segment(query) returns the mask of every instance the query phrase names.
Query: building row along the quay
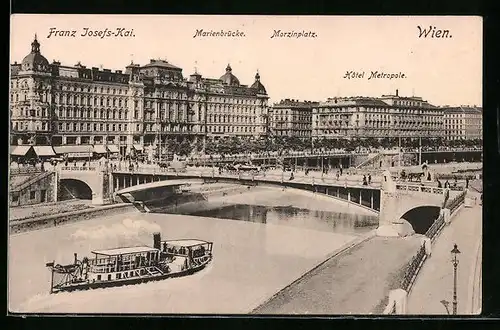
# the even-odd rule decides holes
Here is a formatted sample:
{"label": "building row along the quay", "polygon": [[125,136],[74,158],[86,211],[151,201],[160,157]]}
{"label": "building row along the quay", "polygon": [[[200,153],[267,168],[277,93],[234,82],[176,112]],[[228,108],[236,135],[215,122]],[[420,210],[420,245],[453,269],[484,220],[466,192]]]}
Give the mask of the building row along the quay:
{"label": "building row along the quay", "polygon": [[41,145],[66,146],[67,152],[87,152],[78,146],[105,146],[96,148],[125,155],[135,151],[143,151],[145,147],[174,141],[202,145],[207,141],[224,137],[256,138],[285,136],[312,139],[337,139],[399,137],[439,137],[450,140],[482,138],[482,108],[474,106],[451,107],[434,105],[417,96],[401,96],[396,89],[395,94],[376,97],[336,97],[321,101],[300,101],[287,98],[272,105],[258,71],[250,85],[241,84],[229,63],[219,78],[206,78],[196,71],[185,78],[182,69],[165,60],[155,59],[144,65],[131,63],[122,71],[91,67],[78,63],[72,66],[63,65],[57,61],[50,63],[41,53],[41,46],[36,37],[31,44],[31,50],[21,62],[10,64],[10,125],[11,145]]}

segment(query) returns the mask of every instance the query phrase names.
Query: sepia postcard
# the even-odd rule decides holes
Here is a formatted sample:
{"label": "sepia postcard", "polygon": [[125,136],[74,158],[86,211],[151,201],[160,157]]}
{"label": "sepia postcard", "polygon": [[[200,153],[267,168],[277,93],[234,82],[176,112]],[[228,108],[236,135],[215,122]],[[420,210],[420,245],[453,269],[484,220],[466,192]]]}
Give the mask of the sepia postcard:
{"label": "sepia postcard", "polygon": [[16,15],[11,16],[10,50],[8,307],[11,314],[51,313],[302,315],[480,315],[482,300],[482,182],[483,152],[482,65],[482,18],[469,16],[232,16],[137,15]]}

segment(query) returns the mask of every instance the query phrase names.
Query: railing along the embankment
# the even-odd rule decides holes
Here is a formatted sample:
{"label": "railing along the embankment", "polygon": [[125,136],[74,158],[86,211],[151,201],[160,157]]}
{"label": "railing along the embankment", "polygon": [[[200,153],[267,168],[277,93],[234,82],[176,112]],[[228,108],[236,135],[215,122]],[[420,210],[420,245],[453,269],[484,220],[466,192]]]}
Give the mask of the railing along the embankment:
{"label": "railing along the embankment", "polygon": [[[404,314],[406,311],[397,311],[398,298],[393,298],[396,294],[400,294],[399,299],[407,299],[408,296],[425,261],[430,255],[430,244],[434,243],[434,242],[446,224],[445,214],[441,213],[424,235],[428,239],[424,239],[421,246],[417,252],[407,264],[404,269],[399,289],[391,291],[392,295],[389,295],[389,302],[383,314]],[[466,191],[464,191],[453,199],[448,201],[444,207],[450,211],[450,218],[465,201]]]}
{"label": "railing along the embankment", "polygon": [[[435,220],[431,226],[424,235],[427,237],[433,242],[434,242],[438,235],[446,224],[444,214],[440,214],[440,216]],[[445,206],[445,208],[450,210],[450,215],[456,211],[460,205],[464,203],[465,199],[466,191],[464,191],[452,200],[448,201]]]}

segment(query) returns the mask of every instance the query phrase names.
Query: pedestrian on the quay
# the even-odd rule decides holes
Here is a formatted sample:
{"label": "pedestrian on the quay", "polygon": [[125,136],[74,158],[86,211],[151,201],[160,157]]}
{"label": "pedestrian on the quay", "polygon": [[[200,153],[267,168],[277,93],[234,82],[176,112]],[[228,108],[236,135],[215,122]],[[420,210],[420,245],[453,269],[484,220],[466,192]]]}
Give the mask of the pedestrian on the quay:
{"label": "pedestrian on the quay", "polygon": [[440,180],[437,180],[438,184],[438,188],[442,188],[442,185]]}
{"label": "pedestrian on the quay", "polygon": [[363,175],[363,185],[368,185],[367,180],[367,179],[366,175]]}
{"label": "pedestrian on the quay", "polygon": [[337,171],[336,174],[336,179],[339,180],[339,175],[340,177],[339,172],[340,171]]}
{"label": "pedestrian on the quay", "polygon": [[372,178],[370,172],[368,175],[368,184],[372,185],[371,184]]}
{"label": "pedestrian on the quay", "polygon": [[467,176],[465,180],[466,184],[465,188],[468,189],[469,183],[469,179]]}
{"label": "pedestrian on the quay", "polygon": [[444,188],[449,188],[450,186],[449,182],[447,179],[444,184]]}

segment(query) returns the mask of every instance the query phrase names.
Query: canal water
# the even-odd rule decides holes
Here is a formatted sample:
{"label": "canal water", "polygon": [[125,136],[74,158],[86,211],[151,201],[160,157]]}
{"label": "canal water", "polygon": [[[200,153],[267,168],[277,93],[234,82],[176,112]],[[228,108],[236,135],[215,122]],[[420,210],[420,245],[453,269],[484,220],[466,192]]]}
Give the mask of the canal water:
{"label": "canal water", "polygon": [[[206,202],[202,210],[179,212],[182,214],[205,217],[243,221],[256,223],[298,227],[301,228],[329,232],[353,234],[362,234],[378,227],[378,215],[359,207],[338,201],[330,197],[289,189],[284,191],[276,188],[259,188],[247,193],[228,196],[221,199],[210,200]],[[162,213],[160,209],[155,212]]]}
{"label": "canal water", "polygon": [[[369,211],[328,197],[289,190],[273,189],[261,190],[256,189],[237,195],[211,200],[205,209],[197,211],[195,215],[128,212],[130,213],[102,217],[61,226],[9,236],[9,309],[14,312],[86,313],[247,313],[261,304],[278,291],[291,283],[333,253],[372,228],[376,220],[376,215]],[[50,273],[45,267],[45,263],[53,261],[63,264],[72,262],[74,253],[78,253],[79,258],[90,255],[93,250],[130,246],[152,245],[152,232],[161,232],[163,239],[196,238],[214,242],[214,259],[208,268],[192,276],[130,286],[49,295]]]}
{"label": "canal water", "polygon": [[191,215],[215,218],[238,220],[258,223],[300,227],[308,229],[327,231],[342,233],[363,233],[376,228],[379,219],[375,216],[344,213],[319,210],[313,210],[303,209],[291,206],[267,206],[247,204],[235,204],[193,213]]}

